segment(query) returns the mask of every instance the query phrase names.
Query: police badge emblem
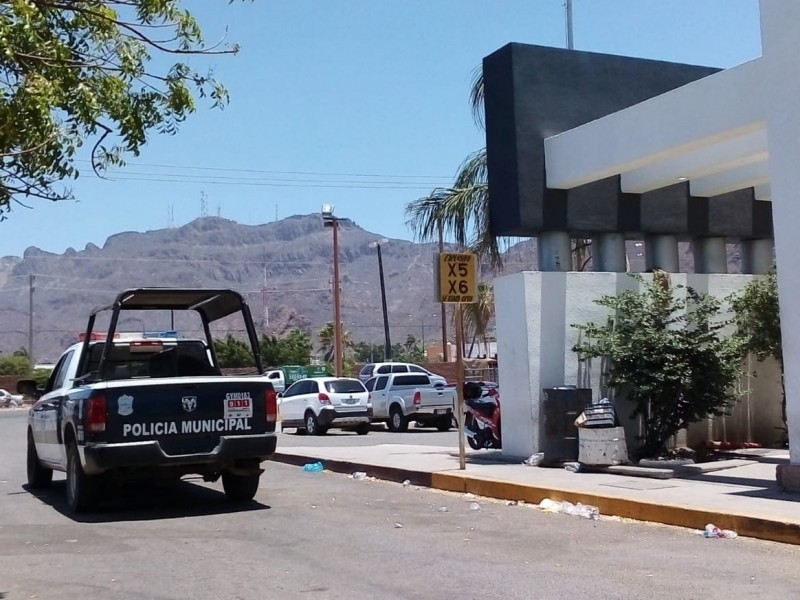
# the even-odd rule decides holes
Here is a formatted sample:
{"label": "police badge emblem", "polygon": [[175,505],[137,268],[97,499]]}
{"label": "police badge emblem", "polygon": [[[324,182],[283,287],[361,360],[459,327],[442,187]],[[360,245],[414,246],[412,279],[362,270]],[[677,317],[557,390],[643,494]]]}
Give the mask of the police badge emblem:
{"label": "police badge emblem", "polygon": [[130,416],[133,412],[133,402],[134,398],[129,395],[123,395],[118,398],[118,414],[122,416]]}

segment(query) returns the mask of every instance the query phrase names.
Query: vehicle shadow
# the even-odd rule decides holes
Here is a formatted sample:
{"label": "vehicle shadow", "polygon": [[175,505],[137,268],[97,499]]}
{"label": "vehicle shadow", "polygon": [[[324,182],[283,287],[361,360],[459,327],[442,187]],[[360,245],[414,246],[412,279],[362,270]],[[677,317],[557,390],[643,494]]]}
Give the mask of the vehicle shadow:
{"label": "vehicle shadow", "polygon": [[65,480],[55,481],[47,489],[31,489],[27,484],[22,487],[43,503],[76,522],[85,523],[98,523],[154,520],[228,514],[270,509],[271,507],[256,500],[245,502],[234,502],[227,500],[223,492],[196,483],[192,480],[161,482],[138,481],[119,485],[105,483],[99,493],[99,499],[95,508],[85,513],[73,513],[68,506],[66,499]]}

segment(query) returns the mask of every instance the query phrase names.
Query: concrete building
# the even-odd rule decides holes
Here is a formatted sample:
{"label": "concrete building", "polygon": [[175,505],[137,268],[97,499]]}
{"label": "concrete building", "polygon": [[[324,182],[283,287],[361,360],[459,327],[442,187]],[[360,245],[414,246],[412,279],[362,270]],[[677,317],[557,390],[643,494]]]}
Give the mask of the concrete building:
{"label": "concrete building", "polygon": [[[536,450],[540,430],[541,388],[562,384],[566,373],[591,379],[593,374],[569,363],[565,350],[573,341],[565,331],[565,323],[574,318],[597,319],[595,298],[633,284],[624,275],[624,240],[635,234],[646,241],[648,267],[664,269],[698,289],[721,294],[742,286],[747,276],[726,275],[725,242],[735,240],[744,244],[744,273],[762,274],[773,261],[773,238],[778,267],[791,463],[779,470],[778,478],[784,487],[800,491],[800,368],[796,359],[800,354],[800,272],[791,262],[800,251],[800,237],[792,234],[800,220],[800,62],[795,58],[800,44],[800,1],[761,0],[762,57],[727,70],[551,49],[511,45],[484,59],[490,196],[493,227],[497,235],[535,235],[539,238],[540,270],[501,278],[495,284],[498,348],[505,399],[516,393],[532,399],[532,406],[503,404],[515,426],[503,430],[509,454]],[[570,237],[591,237],[594,245],[596,274],[570,273]],[[691,240],[694,249],[696,274],[677,274],[677,240]]]}

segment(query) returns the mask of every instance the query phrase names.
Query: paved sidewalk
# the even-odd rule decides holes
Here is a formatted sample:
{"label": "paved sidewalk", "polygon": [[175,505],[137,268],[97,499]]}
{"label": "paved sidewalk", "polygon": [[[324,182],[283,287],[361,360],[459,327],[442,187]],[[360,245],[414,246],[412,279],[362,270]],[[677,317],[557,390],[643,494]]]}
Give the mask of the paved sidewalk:
{"label": "paved sidewalk", "polygon": [[377,478],[398,481],[408,480],[418,485],[497,498],[537,503],[546,498],[596,505],[603,515],[612,515],[700,529],[708,523],[734,530],[740,535],[800,545],[800,495],[781,493],[775,482],[775,465],[788,462],[788,451],[762,451],[738,455],[728,460],[698,465],[694,473],[680,472],[667,480],[616,474],[586,472],[574,473],[561,468],[531,467],[502,458],[499,453],[468,452],[466,471],[458,470],[458,452],[439,446],[384,444],[369,446],[283,446],[279,445],[276,460],[298,465],[319,461],[329,470],[347,473],[362,471]]}

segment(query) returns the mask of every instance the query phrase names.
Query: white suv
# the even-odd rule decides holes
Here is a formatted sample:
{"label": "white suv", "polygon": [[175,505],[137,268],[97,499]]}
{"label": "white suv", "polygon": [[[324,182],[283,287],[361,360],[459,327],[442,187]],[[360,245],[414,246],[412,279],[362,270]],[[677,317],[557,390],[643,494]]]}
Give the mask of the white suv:
{"label": "white suv", "polygon": [[360,436],[369,433],[372,408],[367,390],[359,380],[350,378],[318,377],[302,379],[294,383],[283,393],[279,395],[279,406],[283,428],[295,427],[311,435],[324,435],[329,428],[353,428]]}
{"label": "white suv", "polygon": [[365,382],[374,376],[395,373],[420,373],[428,375],[434,387],[439,387],[447,385],[447,380],[443,377],[433,373],[418,365],[409,363],[391,362],[385,362],[381,363],[366,363],[359,373],[358,377],[360,381]]}

